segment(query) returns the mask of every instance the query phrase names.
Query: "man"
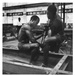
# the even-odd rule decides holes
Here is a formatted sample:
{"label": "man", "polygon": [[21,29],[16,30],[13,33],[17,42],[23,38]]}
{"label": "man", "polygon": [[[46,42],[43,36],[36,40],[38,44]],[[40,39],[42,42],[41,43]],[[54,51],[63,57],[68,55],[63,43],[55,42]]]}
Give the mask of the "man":
{"label": "man", "polygon": [[19,31],[22,25],[20,16],[18,19],[17,26],[16,25],[17,29],[17,37],[19,32]]}
{"label": "man", "polygon": [[[39,22],[40,20],[38,16],[34,15],[33,15],[30,20],[29,23],[22,25],[22,27],[20,29],[18,37],[19,45],[18,43],[18,48],[21,50],[23,50],[28,53],[31,53],[31,57],[30,62],[33,63],[31,62],[36,61],[39,55],[39,43],[35,40],[38,38],[34,38],[34,36],[32,30],[35,29],[35,28]],[[31,43],[30,44],[30,42],[31,42]]]}
{"label": "man", "polygon": [[54,5],[50,5],[47,10],[47,16],[49,20],[49,27],[47,40],[46,38],[44,43],[45,47],[43,49],[44,55],[43,53],[44,57],[43,64],[42,66],[48,66],[48,61],[49,49],[51,51],[58,52],[60,43],[64,40],[63,34],[64,32],[63,24],[61,20],[57,17],[56,12],[57,10],[55,6]]}

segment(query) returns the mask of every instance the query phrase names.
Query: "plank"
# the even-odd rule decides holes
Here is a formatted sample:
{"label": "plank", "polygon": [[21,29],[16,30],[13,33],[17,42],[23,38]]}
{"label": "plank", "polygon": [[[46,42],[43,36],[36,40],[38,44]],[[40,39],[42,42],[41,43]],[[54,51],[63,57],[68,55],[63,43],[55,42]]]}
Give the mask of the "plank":
{"label": "plank", "polygon": [[58,63],[50,73],[49,75],[52,75],[50,74],[55,75],[59,69],[65,61],[66,60],[68,56],[66,55],[64,55]]}

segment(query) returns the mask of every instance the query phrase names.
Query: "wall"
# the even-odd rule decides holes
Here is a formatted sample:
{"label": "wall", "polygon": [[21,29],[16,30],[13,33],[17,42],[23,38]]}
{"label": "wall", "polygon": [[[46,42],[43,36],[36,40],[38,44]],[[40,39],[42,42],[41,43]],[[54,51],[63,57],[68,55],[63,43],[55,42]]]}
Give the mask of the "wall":
{"label": "wall", "polygon": [[[21,22],[24,23],[25,23],[29,22],[30,18],[33,14],[26,15],[26,12],[31,13],[35,13],[36,11],[38,18],[39,16],[40,20],[39,24],[42,23],[46,23],[47,21],[47,16],[45,11],[47,10],[47,6],[43,6],[45,7],[41,7],[27,8],[21,9],[11,10],[3,11],[4,14],[9,13],[19,12],[23,12],[24,15],[17,16],[19,15],[13,16],[3,16],[3,24],[6,23],[13,23],[15,26],[17,24],[19,16],[21,18]],[[9,6],[11,5],[10,3]],[[7,4],[7,6],[8,6],[8,5]],[[13,6],[13,5],[12,4],[12,6]],[[42,13],[41,14],[41,12],[42,12]]]}

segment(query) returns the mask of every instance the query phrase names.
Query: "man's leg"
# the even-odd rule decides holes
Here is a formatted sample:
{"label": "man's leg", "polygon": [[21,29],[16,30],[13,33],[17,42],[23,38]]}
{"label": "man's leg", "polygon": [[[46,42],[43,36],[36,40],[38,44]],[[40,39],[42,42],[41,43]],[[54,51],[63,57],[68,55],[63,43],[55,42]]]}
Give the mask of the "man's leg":
{"label": "man's leg", "polygon": [[27,53],[31,54],[31,57],[30,62],[35,61],[38,59],[40,51],[39,50],[38,44],[36,43],[29,44],[25,44],[19,43],[18,46],[18,48],[26,52]]}
{"label": "man's leg", "polygon": [[34,48],[31,53],[31,57],[30,61],[32,64],[33,60],[35,62],[38,60],[40,52],[39,49],[39,47],[35,48]]}
{"label": "man's leg", "polygon": [[47,45],[43,48],[43,53],[44,51],[43,55],[44,59],[43,57],[43,62],[44,66],[47,66],[48,64],[48,59],[50,47],[51,46]]}

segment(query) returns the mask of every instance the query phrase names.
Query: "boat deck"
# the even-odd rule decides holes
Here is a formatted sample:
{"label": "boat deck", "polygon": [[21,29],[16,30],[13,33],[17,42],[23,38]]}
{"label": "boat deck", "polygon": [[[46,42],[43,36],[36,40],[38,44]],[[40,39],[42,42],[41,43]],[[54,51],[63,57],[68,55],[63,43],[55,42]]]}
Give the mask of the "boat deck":
{"label": "boat deck", "polygon": [[[39,59],[38,58],[37,62],[32,65],[33,64],[29,64],[30,59],[31,55],[29,54],[27,54],[23,51],[19,51],[18,46],[17,48],[18,42],[17,40],[12,40],[14,41],[8,41],[7,43],[7,41],[3,43],[3,74],[16,74],[14,73],[19,74],[47,74],[47,73],[51,74],[55,73],[53,74],[61,74],[59,73],[66,74],[70,75],[68,74],[72,75],[72,71],[73,73],[72,68],[72,59],[73,59],[72,55],[66,54],[68,55],[64,54],[61,54],[57,53],[49,52],[49,62],[48,67],[43,67],[41,66],[43,61],[43,54],[41,51]],[[7,68],[8,66],[8,70]]]}

